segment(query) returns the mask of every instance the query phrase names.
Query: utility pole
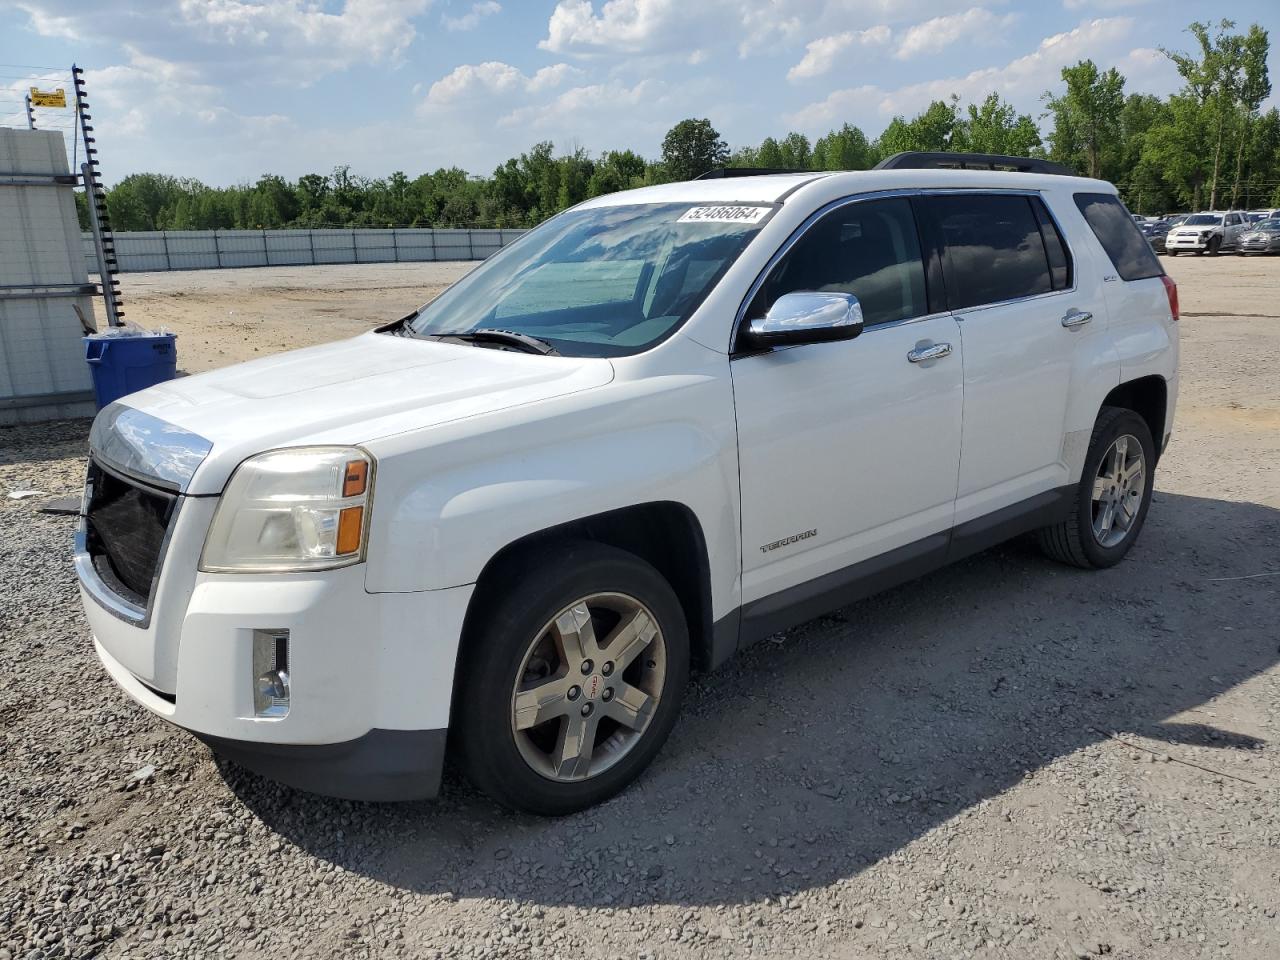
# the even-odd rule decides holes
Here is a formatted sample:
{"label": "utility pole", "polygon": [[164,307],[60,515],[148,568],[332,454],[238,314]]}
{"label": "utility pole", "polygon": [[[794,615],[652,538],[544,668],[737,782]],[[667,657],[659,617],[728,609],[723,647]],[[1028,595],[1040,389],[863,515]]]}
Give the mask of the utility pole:
{"label": "utility pole", "polygon": [[35,124],[35,116],[31,96],[29,92],[25,96],[25,106],[27,118],[28,129],[32,130],[36,129]]}

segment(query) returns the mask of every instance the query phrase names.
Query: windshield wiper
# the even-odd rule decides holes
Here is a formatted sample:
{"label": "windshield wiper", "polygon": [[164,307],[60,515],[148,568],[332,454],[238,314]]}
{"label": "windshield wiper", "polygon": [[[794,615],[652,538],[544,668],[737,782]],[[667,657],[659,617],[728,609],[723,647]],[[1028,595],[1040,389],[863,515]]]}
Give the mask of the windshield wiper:
{"label": "windshield wiper", "polygon": [[448,333],[416,334],[416,336],[445,340],[453,340],[472,343],[492,343],[516,347],[524,352],[543,355],[560,356],[550,342],[528,334],[512,331],[493,328],[482,328],[471,331]]}

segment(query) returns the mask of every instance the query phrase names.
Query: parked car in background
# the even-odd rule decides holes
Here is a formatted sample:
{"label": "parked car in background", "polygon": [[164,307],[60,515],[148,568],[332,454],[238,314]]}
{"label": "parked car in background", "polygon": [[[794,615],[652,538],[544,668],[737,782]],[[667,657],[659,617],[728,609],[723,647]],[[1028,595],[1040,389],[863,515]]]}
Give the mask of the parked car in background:
{"label": "parked car in background", "polygon": [[1183,213],[1178,214],[1172,214],[1165,217],[1164,220],[1170,227],[1170,229],[1179,225],[1185,221],[1191,214]]}
{"label": "parked car in background", "polygon": [[1139,228],[1154,250],[1158,253],[1164,253],[1166,249],[1166,239],[1171,227],[1165,220],[1151,220],[1139,224]]}
{"label": "parked car in background", "polygon": [[902,154],[869,171],[724,177],[660,185],[593,198],[545,221],[419,310],[373,332],[153,386],[106,407],[94,422],[75,564],[96,652],[106,672],[137,703],[250,769],[305,789],[363,800],[434,797],[448,749],[476,785],[508,807],[564,815],[617,794],[652,762],[676,721],[691,669],[710,670],[761,638],[1031,530],[1052,559],[1090,570],[1119,564],[1138,540],[1151,500],[1156,465],[1170,438],[1178,389],[1178,292],[1110,185],[1034,159],[1020,172],[942,168],[960,154]]}
{"label": "parked car in background", "polygon": [[1168,232],[1165,243],[1167,253],[1174,255],[1184,252],[1215,255],[1225,249],[1235,249],[1245,228],[1244,215],[1237,211],[1210,211],[1191,214],[1176,227]]}
{"label": "parked car in background", "polygon": [[1280,252],[1280,219],[1272,218],[1251,225],[1241,237],[1237,253],[1242,255],[1249,254],[1264,254]]}

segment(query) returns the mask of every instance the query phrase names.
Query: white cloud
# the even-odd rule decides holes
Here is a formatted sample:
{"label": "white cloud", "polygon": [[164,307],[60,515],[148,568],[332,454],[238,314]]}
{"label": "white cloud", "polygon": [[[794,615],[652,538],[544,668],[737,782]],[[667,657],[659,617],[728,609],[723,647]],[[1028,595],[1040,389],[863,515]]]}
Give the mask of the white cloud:
{"label": "white cloud", "polygon": [[799,42],[805,34],[848,32],[971,6],[972,0],[733,0],[607,0],[598,4],[590,0],[558,0],[548,22],[548,35],[538,46],[558,54],[588,57],[609,54],[685,54],[704,46],[735,45],[739,56],[766,55]]}
{"label": "white cloud", "polygon": [[784,118],[788,124],[805,131],[821,131],[838,121],[857,116],[870,125],[884,122],[895,115],[910,115],[924,108],[929,102],[957,95],[965,102],[978,102],[990,92],[997,92],[1023,110],[1034,111],[1041,94],[1057,81],[1062,67],[1089,56],[1101,63],[1112,63],[1124,48],[1120,45],[1132,32],[1134,20],[1121,17],[1086,21],[1073,30],[1045,38],[1034,51],[1003,66],[984,68],[965,75],[923,81],[892,90],[869,85],[834,91],[822,100],[807,105]]}
{"label": "white cloud", "polygon": [[598,16],[590,0],[560,0],[551,14],[548,25],[548,36],[538,46],[551,52],[588,54],[615,51],[638,53],[666,52],[671,46],[683,46],[677,27],[696,22],[704,17],[700,10],[711,4],[683,3],[678,0],[607,0]]}
{"label": "white cloud", "polygon": [[1154,1],[1152,0],[1063,0],[1063,7],[1068,10],[1079,10],[1089,7],[1106,10],[1130,8],[1145,5]]}
{"label": "white cloud", "polygon": [[134,48],[126,47],[129,62],[86,72],[86,82],[97,113],[102,107],[114,114],[110,129],[113,135],[121,137],[137,137],[155,128],[158,119],[161,127],[190,120],[206,127],[220,123],[230,124],[233,128],[251,128],[279,127],[291,123],[286,117],[276,114],[242,114],[223,106],[221,91],[217,86],[201,81],[198,71],[190,66],[147,55]]}
{"label": "white cloud", "polygon": [[547,103],[518,108],[499,119],[499,125],[538,130],[563,130],[565,123],[571,129],[590,129],[590,124],[585,121],[593,117],[601,119],[609,118],[613,120],[637,108],[642,108],[646,113],[658,109],[665,103],[665,86],[659,81],[648,79],[631,86],[615,82],[578,86],[564,91]]}
{"label": "white cloud", "polygon": [[494,0],[483,0],[483,2],[473,3],[469,12],[459,17],[453,17],[446,15],[442,15],[442,22],[448,31],[467,31],[475,29],[483,19],[501,12],[502,6]]}
{"label": "white cloud", "polygon": [[484,63],[462,65],[431,85],[425,101],[425,105],[436,106],[450,105],[463,100],[486,95],[509,95],[515,93],[536,93],[560,85],[569,77],[581,71],[569,65],[561,63],[539,69],[530,77],[515,67],[499,61],[489,61]]}
{"label": "white cloud", "polygon": [[30,28],[40,34],[98,44],[116,43],[177,62],[199,63],[205,75],[275,81],[308,82],[324,75],[375,61],[398,61],[417,37],[413,21],[430,7],[433,0],[345,0],[339,5],[300,0],[173,0],[142,5],[130,0],[40,0],[17,0],[11,5],[28,16]]}
{"label": "white cloud", "polygon": [[983,7],[974,7],[960,13],[935,17],[911,27],[902,34],[895,56],[900,59],[907,59],[925,54],[936,53],[960,41],[986,43],[999,37],[999,32],[1011,26],[1018,19],[1016,14],[998,15]]}
{"label": "white cloud", "polygon": [[302,53],[309,64],[328,58],[330,70],[374,60],[399,58],[417,35],[411,20],[426,11],[432,0],[345,0],[339,13],[327,13],[317,4],[295,0],[267,0],[258,3],[245,0],[178,0],[177,13],[187,29],[215,44],[236,47],[247,45],[262,52]]}
{"label": "white cloud", "polygon": [[875,46],[887,44],[891,36],[890,27],[881,25],[861,31],[849,31],[817,39],[808,43],[804,57],[788,71],[787,78],[793,82],[822,75],[829,71],[841,53],[856,43],[863,46]]}

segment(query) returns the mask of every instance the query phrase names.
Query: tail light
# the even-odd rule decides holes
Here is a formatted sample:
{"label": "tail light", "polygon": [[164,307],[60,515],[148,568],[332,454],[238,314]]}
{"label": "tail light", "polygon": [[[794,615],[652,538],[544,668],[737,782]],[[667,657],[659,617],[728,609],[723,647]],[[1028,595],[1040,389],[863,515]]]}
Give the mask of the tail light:
{"label": "tail light", "polygon": [[1165,287],[1172,318],[1175,322],[1180,319],[1180,312],[1177,286],[1174,280],[1167,275],[1162,275],[1161,279]]}

